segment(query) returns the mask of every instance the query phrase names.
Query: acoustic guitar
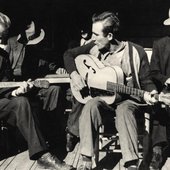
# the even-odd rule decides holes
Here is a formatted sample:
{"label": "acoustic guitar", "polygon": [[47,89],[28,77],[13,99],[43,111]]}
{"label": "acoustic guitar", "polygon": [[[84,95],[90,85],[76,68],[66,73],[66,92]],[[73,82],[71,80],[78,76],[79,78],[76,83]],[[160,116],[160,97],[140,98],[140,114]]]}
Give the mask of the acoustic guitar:
{"label": "acoustic guitar", "polygon": [[[76,57],[75,61],[77,69],[79,73],[83,78],[85,81],[87,85],[87,87],[86,87],[80,91],[75,90],[72,84],[72,81],[70,81],[71,85],[71,89],[74,96],[79,102],[84,104],[89,100],[97,96],[103,99],[106,103],[110,104],[114,103],[114,102],[116,98],[116,94],[119,93],[131,95],[143,98],[145,93],[149,93],[143,90],[130,87],[124,85],[124,76],[123,72],[121,68],[117,66],[112,67],[108,66],[104,66],[102,62],[100,61],[95,57],[91,55],[80,55]],[[170,93],[166,93],[168,94],[156,94],[154,97],[160,101],[167,105],[170,105]]]}

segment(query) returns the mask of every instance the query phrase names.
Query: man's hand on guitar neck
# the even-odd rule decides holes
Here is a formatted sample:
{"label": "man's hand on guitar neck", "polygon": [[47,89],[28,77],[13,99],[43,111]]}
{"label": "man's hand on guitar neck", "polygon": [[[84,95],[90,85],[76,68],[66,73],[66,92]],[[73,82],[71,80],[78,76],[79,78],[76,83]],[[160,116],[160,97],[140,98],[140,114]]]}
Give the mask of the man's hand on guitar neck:
{"label": "man's hand on guitar neck", "polygon": [[65,68],[59,68],[56,70],[56,74],[60,75],[63,74],[61,75],[65,74],[64,75],[67,74],[68,74]]}
{"label": "man's hand on guitar neck", "polygon": [[145,92],[144,95],[144,99],[147,104],[152,105],[158,102],[158,98],[157,100],[154,95],[159,93],[155,90],[154,90],[150,92]]}
{"label": "man's hand on guitar neck", "polygon": [[25,80],[20,87],[14,90],[13,90],[11,95],[13,96],[17,96],[22,95],[26,93],[32,89],[33,85],[33,82],[32,84],[31,79],[30,79],[26,82]]}
{"label": "man's hand on guitar neck", "polygon": [[81,76],[81,75],[76,72],[78,71],[73,71],[70,75],[72,82],[73,88],[74,86],[75,90],[79,91],[83,89],[85,86],[86,88],[86,84],[84,80]]}

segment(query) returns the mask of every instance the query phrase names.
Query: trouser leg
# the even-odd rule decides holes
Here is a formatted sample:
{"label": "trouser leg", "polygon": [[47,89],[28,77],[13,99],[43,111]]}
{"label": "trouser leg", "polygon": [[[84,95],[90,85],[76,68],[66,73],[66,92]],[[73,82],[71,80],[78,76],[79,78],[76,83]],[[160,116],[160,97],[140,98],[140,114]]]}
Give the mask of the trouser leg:
{"label": "trouser leg", "polygon": [[63,111],[63,109],[65,106],[64,97],[62,93],[61,87],[59,86],[51,86],[47,89],[43,89],[39,90],[38,95],[39,96],[41,101],[42,101],[43,109],[43,110],[48,111],[52,111],[58,108],[58,111]]}
{"label": "trouser leg", "polygon": [[139,158],[138,153],[138,148],[137,141],[138,143],[137,134],[137,127],[136,120],[134,115],[137,110],[137,106],[136,106],[128,101],[125,101],[123,102],[117,106],[116,111],[116,127],[118,131],[122,155],[123,157],[124,163],[134,160],[136,160]]}
{"label": "trouser leg", "polygon": [[61,139],[61,135],[63,135],[66,124],[66,121],[64,120],[65,102],[65,97],[60,86],[51,86],[47,89],[41,89],[38,93],[38,95],[41,101],[40,111],[39,115],[41,127],[44,133],[48,140],[52,142],[53,144],[60,135],[60,139]]}
{"label": "trouser leg", "polygon": [[100,109],[106,107],[107,107],[106,103],[99,99],[100,98],[95,98],[93,99],[88,101],[85,105],[82,111],[82,113],[80,117],[79,125],[80,137],[80,153],[83,155],[91,157],[94,155],[94,145],[95,141],[99,126],[102,124],[102,120],[100,112],[104,109]]}
{"label": "trouser leg", "polygon": [[45,141],[37,125],[36,124],[36,119],[35,114],[33,117],[31,110],[30,105],[27,99],[23,97],[16,97],[18,98],[13,98],[10,102],[7,109],[10,110],[10,114],[8,119],[8,123],[9,123],[12,125],[16,125],[26,140],[28,144],[29,153],[30,159],[37,159],[40,153],[43,152],[47,151],[48,149],[46,145]]}
{"label": "trouser leg", "polygon": [[154,107],[154,112],[152,118],[153,122],[152,123],[152,146],[154,147],[156,145],[163,146],[163,147],[167,145],[167,129],[168,117],[168,113],[166,109],[163,109],[159,107]]}

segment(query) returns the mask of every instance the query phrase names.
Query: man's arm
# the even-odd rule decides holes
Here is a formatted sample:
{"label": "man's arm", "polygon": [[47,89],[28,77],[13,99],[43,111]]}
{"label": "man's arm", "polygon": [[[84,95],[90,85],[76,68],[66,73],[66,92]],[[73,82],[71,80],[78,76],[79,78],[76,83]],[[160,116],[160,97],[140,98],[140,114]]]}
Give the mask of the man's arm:
{"label": "man's arm", "polygon": [[153,50],[151,60],[150,66],[151,68],[151,75],[153,79],[154,80],[163,86],[165,82],[169,77],[162,74],[160,70],[160,56],[159,47],[157,42],[154,42],[153,45]]}
{"label": "man's arm", "polygon": [[90,53],[90,49],[95,45],[94,42],[92,42],[86,45],[82,46],[67,50],[64,54],[64,64],[66,69],[69,74],[70,74],[74,71],[76,71],[76,67],[74,59],[79,55],[82,54],[88,54]]}
{"label": "man's arm", "polygon": [[141,90],[142,89],[146,91],[150,91],[149,92],[153,90],[157,90],[157,89],[151,78],[151,73],[149,63],[146,52],[142,49],[140,51],[140,55],[141,61],[139,73],[139,78],[141,86]]}
{"label": "man's arm", "polygon": [[150,72],[150,68],[148,58],[146,53],[143,48],[140,48],[138,52],[139,52],[140,58],[140,62],[139,79],[141,87],[141,89],[145,90],[146,92],[144,94],[144,100],[147,104],[152,105],[158,102],[158,100],[153,96],[158,93],[157,90],[157,89],[155,85],[151,79]]}

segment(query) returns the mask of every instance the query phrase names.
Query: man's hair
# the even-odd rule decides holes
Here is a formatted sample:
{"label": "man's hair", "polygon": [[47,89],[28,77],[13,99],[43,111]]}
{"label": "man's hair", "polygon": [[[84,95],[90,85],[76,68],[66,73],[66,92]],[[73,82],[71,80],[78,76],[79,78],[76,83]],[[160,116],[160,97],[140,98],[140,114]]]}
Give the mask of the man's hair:
{"label": "man's hair", "polygon": [[116,15],[113,13],[109,11],[105,11],[107,12],[104,12],[100,14],[96,15],[98,14],[94,14],[92,17],[92,22],[95,23],[100,21],[103,22],[104,27],[103,30],[104,35],[107,35],[109,32],[114,34],[114,35],[118,32],[119,28],[120,22]]}
{"label": "man's hair", "polygon": [[1,44],[7,45],[5,44],[7,44],[8,36],[8,28],[10,27],[11,23],[11,22],[8,16],[0,12],[0,24],[4,29],[4,30],[0,32],[0,34]]}
{"label": "man's hair", "polygon": [[9,28],[11,24],[11,22],[8,16],[0,12],[0,23],[5,29],[5,30]]}

